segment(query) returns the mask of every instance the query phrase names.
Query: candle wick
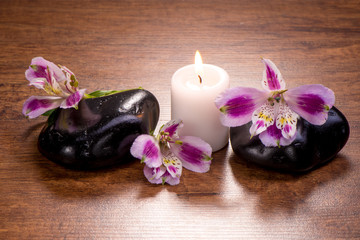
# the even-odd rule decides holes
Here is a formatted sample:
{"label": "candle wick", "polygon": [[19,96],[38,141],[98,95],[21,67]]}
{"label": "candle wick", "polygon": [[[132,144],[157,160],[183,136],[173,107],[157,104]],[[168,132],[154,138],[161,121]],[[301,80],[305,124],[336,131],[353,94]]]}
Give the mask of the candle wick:
{"label": "candle wick", "polygon": [[200,75],[198,75],[199,81],[200,79],[200,84],[202,84],[202,79]]}

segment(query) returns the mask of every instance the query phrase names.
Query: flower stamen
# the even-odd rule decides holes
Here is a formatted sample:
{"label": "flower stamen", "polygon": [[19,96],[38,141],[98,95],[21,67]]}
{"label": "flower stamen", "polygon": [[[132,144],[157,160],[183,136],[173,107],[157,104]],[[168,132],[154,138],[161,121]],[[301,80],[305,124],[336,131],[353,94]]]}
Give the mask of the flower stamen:
{"label": "flower stamen", "polygon": [[[251,139],[257,135],[265,146],[286,146],[292,143],[296,136],[296,126],[299,115],[312,124],[319,125],[324,124],[328,117],[328,112],[333,105],[335,100],[334,93],[329,89],[319,84],[301,86],[293,89],[287,89],[284,81],[280,72],[276,66],[271,60],[262,58],[264,65],[262,84],[264,90],[262,91],[252,88],[242,87],[238,87],[227,90],[216,98],[215,103],[221,114],[222,123],[226,126],[233,127],[244,125],[251,119],[252,124],[249,130]],[[265,94],[259,94],[259,91]]]}
{"label": "flower stamen", "polygon": [[[171,185],[175,185],[179,183],[183,167],[196,172],[206,172],[210,169],[212,149],[210,145],[199,138],[190,136],[185,136],[179,137],[177,133],[179,127],[182,127],[183,123],[179,120],[175,120],[167,123],[161,127],[159,132],[155,137],[145,134],[138,136],[133,143],[130,151],[133,156],[145,163],[144,172],[146,178],[152,183],[161,184],[167,183]],[[151,151],[146,150],[151,147]],[[155,174],[153,169],[157,170]],[[145,153],[142,156],[141,153]]]}

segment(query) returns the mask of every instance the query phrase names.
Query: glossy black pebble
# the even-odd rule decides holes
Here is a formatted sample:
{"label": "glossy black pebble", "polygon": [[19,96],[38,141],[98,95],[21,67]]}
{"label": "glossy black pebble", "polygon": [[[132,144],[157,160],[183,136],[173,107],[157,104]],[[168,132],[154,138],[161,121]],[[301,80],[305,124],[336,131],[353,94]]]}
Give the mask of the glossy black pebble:
{"label": "glossy black pebble", "polygon": [[250,139],[249,130],[251,123],[238,127],[230,128],[230,135],[231,145],[240,162],[242,160],[256,164],[263,167],[285,172],[304,172],[312,169],[333,159],[346,143],[348,139],[350,130],[348,122],[343,114],[337,108],[333,107],[329,112],[329,116],[325,124],[321,126],[315,126],[303,119],[299,119],[297,124],[298,132],[296,138],[292,144],[281,148],[275,147],[265,147],[261,142],[258,135]]}
{"label": "glossy black pebble", "polygon": [[111,166],[131,160],[130,148],[135,138],[139,135],[154,130],[157,124],[159,116],[159,103],[153,94],[148,91],[140,89],[134,89],[103,97],[82,100],[79,104],[78,110],[73,108],[69,109],[58,109],[50,116],[46,125],[40,133],[38,141],[38,147],[41,153],[49,159],[67,167],[77,169],[97,169]]}

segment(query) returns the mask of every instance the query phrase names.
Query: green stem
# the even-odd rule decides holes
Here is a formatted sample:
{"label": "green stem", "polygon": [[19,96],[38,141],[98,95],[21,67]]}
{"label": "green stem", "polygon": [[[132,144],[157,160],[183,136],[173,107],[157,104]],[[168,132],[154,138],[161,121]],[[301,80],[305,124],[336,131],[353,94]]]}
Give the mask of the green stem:
{"label": "green stem", "polygon": [[101,97],[110,95],[114,94],[131,90],[142,89],[144,88],[140,87],[138,88],[122,90],[118,91],[119,90],[98,90],[88,94],[85,93],[84,95],[84,99],[93,98]]}

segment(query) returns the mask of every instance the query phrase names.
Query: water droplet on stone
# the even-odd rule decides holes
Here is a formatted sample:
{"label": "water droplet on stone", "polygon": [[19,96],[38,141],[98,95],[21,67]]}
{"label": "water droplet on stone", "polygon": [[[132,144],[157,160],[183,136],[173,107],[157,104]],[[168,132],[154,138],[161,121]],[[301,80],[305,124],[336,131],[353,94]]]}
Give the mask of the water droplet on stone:
{"label": "water droplet on stone", "polygon": [[[130,153],[130,148],[135,138],[141,134],[147,134],[156,127],[159,116],[159,104],[154,95],[147,91],[142,89],[136,89],[98,98],[91,98],[80,101],[78,110],[74,109],[57,109],[49,119],[47,124],[40,133],[38,143],[40,152],[49,159],[70,168],[83,169],[94,169],[111,166],[134,159]],[[134,114],[134,109],[141,112],[141,114]]]}
{"label": "water droplet on stone", "polygon": [[276,147],[265,147],[261,142],[258,135],[250,139],[249,129],[251,125],[251,122],[242,126],[230,128],[230,135],[231,145],[236,155],[239,156],[238,161],[244,160],[248,162],[256,164],[263,167],[286,172],[302,172],[310,170],[333,159],[336,155],[345,145],[349,137],[350,130],[348,122],[343,114],[337,108],[333,107],[329,112],[328,118],[324,125],[319,126],[313,125],[301,118],[298,120],[298,130],[296,138],[293,143],[288,146]]}

